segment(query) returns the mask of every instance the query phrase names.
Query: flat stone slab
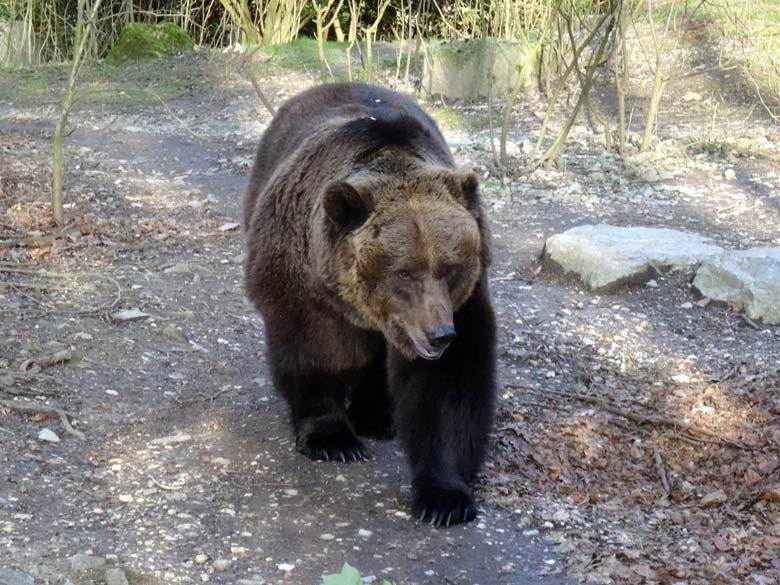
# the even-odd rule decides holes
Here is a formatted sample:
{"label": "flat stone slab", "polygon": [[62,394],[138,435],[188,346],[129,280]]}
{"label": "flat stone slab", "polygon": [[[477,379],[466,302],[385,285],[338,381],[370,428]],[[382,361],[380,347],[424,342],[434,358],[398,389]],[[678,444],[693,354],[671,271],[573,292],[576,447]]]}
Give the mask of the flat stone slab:
{"label": "flat stone slab", "polygon": [[780,324],[780,248],[752,248],[754,249],[727,251],[710,258],[701,265],[696,274],[693,285],[703,295],[713,300],[733,303],[743,308],[746,314],[752,319],[761,320],[768,324]]}
{"label": "flat stone slab", "polygon": [[601,224],[597,225],[582,225],[552,236],[546,240],[544,255],[546,260],[561,268],[566,273],[575,273],[592,290],[605,289],[625,284],[642,284],[664,272],[692,269],[705,260],[722,253],[723,249],[712,243],[709,239],[697,234],[664,228],[636,227],[622,227]]}
{"label": "flat stone slab", "polygon": [[9,568],[0,568],[0,585],[34,585],[35,579],[27,573]]}

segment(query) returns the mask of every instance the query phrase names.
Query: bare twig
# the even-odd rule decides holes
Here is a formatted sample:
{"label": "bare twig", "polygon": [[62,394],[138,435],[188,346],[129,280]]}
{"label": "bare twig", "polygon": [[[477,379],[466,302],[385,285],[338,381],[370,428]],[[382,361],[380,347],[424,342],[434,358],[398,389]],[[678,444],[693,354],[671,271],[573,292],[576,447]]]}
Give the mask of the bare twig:
{"label": "bare twig", "polygon": [[72,352],[69,350],[63,350],[44,357],[28,359],[23,362],[20,367],[20,370],[24,372],[36,371],[50,366],[69,361],[74,357]]}
{"label": "bare twig", "polygon": [[666,472],[660,454],[657,450],[654,450],[654,454],[655,466],[667,497],[671,496],[671,491],[670,484],[668,480]]}
{"label": "bare twig", "polygon": [[247,71],[247,75],[258,97],[261,101],[271,116],[275,116],[276,111],[273,105],[264,93],[256,77],[252,71]]}
{"label": "bare twig", "polygon": [[163,483],[159,481],[150,473],[139,469],[133,465],[127,463],[128,467],[140,475],[145,476],[151,481],[154,485],[163,490],[170,491],[177,491],[181,490],[183,486],[176,486]]}
{"label": "bare twig", "polygon": [[756,322],[751,319],[746,315],[742,313],[737,314],[741,320],[747,324],[747,325],[755,330],[761,330],[761,328]]}
{"label": "bare twig", "polygon": [[[647,415],[641,414],[635,411],[631,411],[615,406],[604,399],[573,392],[566,392],[551,390],[533,389],[552,397],[573,399],[596,406],[605,411],[632,421],[640,425],[652,425],[668,427],[694,435],[700,435],[710,438],[716,444],[733,447],[744,450],[752,450],[758,446],[746,444],[723,437],[716,433],[695,426],[680,420],[653,414]],[[506,384],[506,386],[512,388],[528,388],[521,385]]]}
{"label": "bare twig", "polygon": [[[73,310],[57,308],[27,294],[16,288],[15,283],[5,283],[5,285],[15,289],[17,293],[39,305],[48,311],[62,314],[81,315],[92,314],[111,309],[117,306],[121,300],[122,294],[122,288],[118,281],[112,277],[101,273],[80,273],[84,276],[89,276],[109,281],[116,289],[116,294],[111,301],[107,301],[97,306]],[[69,280],[73,278],[74,274],[69,274],[39,270],[35,270],[4,265],[0,264],[0,272],[24,274],[34,275],[49,278]]]}
{"label": "bare twig", "polygon": [[51,414],[56,414],[59,418],[66,432],[82,440],[85,440],[85,435],[79,431],[75,430],[71,425],[67,416],[75,416],[70,412],[60,409],[30,402],[9,400],[0,399],[0,406],[11,410],[15,410],[20,412],[36,414],[38,413]]}
{"label": "bare twig", "polygon": [[76,224],[71,223],[53,234],[37,238],[30,238],[24,237],[14,238],[10,238],[6,240],[0,240],[0,248],[17,247],[35,247],[50,243],[61,237],[71,231]]}

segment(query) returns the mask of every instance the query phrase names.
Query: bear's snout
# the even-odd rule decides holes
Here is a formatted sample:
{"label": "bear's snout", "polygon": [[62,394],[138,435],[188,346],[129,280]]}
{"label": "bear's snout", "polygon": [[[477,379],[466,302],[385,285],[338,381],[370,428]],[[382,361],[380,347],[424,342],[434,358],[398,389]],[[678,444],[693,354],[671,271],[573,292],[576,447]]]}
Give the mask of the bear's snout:
{"label": "bear's snout", "polygon": [[454,326],[450,325],[446,325],[437,328],[427,335],[429,342],[434,349],[438,351],[444,350],[456,336],[456,332]]}

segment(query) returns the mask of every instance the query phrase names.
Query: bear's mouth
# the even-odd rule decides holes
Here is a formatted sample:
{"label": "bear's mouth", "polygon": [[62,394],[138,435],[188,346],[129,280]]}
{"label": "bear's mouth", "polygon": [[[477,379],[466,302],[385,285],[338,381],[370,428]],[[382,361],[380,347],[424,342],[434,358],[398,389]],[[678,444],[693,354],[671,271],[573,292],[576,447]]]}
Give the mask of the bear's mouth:
{"label": "bear's mouth", "polygon": [[438,359],[442,356],[448,345],[435,349],[430,345],[424,337],[421,339],[406,330],[400,322],[396,319],[390,319],[391,329],[394,334],[389,339],[395,338],[394,345],[410,360],[417,356],[429,361],[433,361]]}
{"label": "bear's mouth", "polygon": [[414,338],[411,338],[415,351],[419,357],[431,361],[437,360],[442,356],[448,345],[435,349],[426,343],[422,343]]}

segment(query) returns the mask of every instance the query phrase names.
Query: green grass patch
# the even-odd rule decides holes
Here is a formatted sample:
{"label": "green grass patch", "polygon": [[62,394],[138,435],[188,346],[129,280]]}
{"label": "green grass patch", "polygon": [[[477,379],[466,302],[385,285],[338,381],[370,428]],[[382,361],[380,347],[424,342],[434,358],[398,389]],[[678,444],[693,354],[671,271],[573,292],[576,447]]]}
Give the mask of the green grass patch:
{"label": "green grass patch", "polygon": [[[463,113],[450,107],[445,107],[435,110],[429,110],[434,120],[441,126],[446,129],[455,130],[481,131],[490,128],[490,120],[487,112],[473,112]],[[494,117],[493,123],[497,127],[501,122]]]}
{"label": "green grass patch", "polygon": [[[269,59],[264,65],[276,71],[319,72],[319,64],[318,48],[316,40],[309,38],[299,38],[290,43],[273,45],[266,45],[257,48],[258,55],[266,55]],[[346,63],[346,49],[349,43],[325,42],[325,53],[326,59],[331,66]]]}
{"label": "green grass patch", "polygon": [[[112,66],[105,63],[86,63],[80,72],[76,87],[76,109],[99,105],[119,107],[159,103],[157,96],[167,102],[171,101],[200,85],[219,83],[220,67],[218,59],[212,62],[206,53],[192,53],[181,57],[164,56],[154,61],[130,62],[119,67]],[[33,66],[23,69],[0,69],[0,99],[17,103],[23,106],[57,105],[60,101],[71,67],[69,63]]]}
{"label": "green grass patch", "polygon": [[130,22],[124,26],[117,40],[106,56],[106,62],[113,65],[118,65],[130,61],[154,59],[164,55],[193,49],[193,42],[184,30],[175,24],[170,22],[155,24]]}

